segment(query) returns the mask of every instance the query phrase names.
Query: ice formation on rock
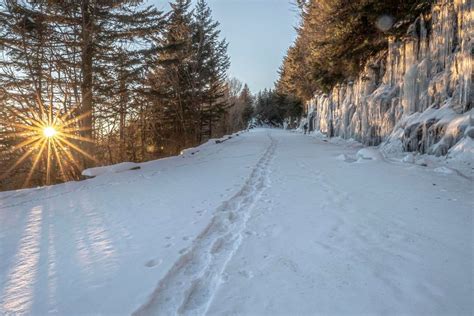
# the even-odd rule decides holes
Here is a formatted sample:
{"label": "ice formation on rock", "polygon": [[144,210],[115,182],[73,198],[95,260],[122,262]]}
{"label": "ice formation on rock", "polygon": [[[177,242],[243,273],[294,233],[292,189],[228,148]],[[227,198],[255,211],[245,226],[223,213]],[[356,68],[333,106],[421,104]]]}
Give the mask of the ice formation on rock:
{"label": "ice formation on rock", "polygon": [[390,39],[388,49],[369,61],[364,70],[355,81],[337,86],[328,94],[317,94],[308,103],[308,118],[311,128],[332,137],[354,138],[367,145],[378,145],[382,143],[386,150],[417,152],[439,155],[446,155],[450,149],[465,138],[472,137],[468,132],[474,124],[473,53],[473,16],[474,5],[471,0],[438,0],[432,7],[431,14],[419,17],[410,27],[403,41]]}

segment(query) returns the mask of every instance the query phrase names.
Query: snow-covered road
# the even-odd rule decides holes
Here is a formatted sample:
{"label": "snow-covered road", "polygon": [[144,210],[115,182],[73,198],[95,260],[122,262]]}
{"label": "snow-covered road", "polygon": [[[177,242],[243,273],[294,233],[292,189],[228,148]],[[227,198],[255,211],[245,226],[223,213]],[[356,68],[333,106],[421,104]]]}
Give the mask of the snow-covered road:
{"label": "snow-covered road", "polygon": [[440,314],[472,315],[474,302],[474,262],[473,181],[455,174],[443,174],[422,166],[376,160],[354,160],[359,146],[353,143],[333,144],[325,140],[280,130],[258,129],[239,135],[221,144],[210,143],[180,156],[142,164],[140,170],[104,174],[94,179],[37,189],[0,193],[0,314],[22,312],[40,315],[48,313],[66,315],[80,314],[193,315],[243,314],[248,315],[341,314]]}

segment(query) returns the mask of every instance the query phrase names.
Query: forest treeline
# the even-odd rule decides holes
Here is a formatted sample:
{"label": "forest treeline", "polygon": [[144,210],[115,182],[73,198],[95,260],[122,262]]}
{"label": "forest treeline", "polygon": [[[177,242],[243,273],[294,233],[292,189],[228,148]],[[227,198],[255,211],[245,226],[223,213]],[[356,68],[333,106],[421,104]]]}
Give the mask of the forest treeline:
{"label": "forest treeline", "polygon": [[254,124],[261,126],[280,127],[296,127],[296,125],[303,113],[303,105],[300,99],[288,94],[282,93],[275,89],[265,90],[258,92],[254,100],[254,107],[252,117]]}
{"label": "forest treeline", "polygon": [[294,43],[289,49],[280,69],[280,78],[277,84],[277,90],[281,93],[292,95],[302,100],[309,100],[315,92],[327,92],[338,83],[347,82],[355,79],[369,58],[386,49],[389,36],[398,37],[405,35],[408,27],[419,15],[428,13],[433,0],[296,0],[301,14],[301,22],[297,30],[297,38]]}
{"label": "forest treeline", "polygon": [[[248,87],[236,79],[228,78],[229,59],[226,41],[220,36],[219,23],[213,19],[211,11],[204,0],[199,0],[193,7],[190,0],[175,0],[167,13],[137,0],[68,0],[64,1],[46,0],[25,1],[17,0],[0,0],[0,189],[55,183],[79,178],[82,169],[90,166],[111,164],[123,161],[143,161],[176,154],[182,149],[199,144],[210,138],[245,128],[253,113],[253,98]],[[41,130],[52,125],[57,131],[54,137],[46,137]]]}

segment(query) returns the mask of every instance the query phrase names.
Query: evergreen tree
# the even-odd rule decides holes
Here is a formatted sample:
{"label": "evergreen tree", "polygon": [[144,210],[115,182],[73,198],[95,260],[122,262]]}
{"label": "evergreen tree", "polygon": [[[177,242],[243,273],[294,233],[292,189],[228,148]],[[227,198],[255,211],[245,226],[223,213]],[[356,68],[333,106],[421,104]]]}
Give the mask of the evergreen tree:
{"label": "evergreen tree", "polygon": [[164,144],[173,152],[179,151],[182,147],[193,143],[196,127],[195,117],[199,113],[198,102],[196,98],[195,83],[196,79],[193,46],[192,12],[190,12],[190,0],[177,0],[171,4],[171,12],[167,21],[163,37],[158,40],[158,56],[154,62],[155,66],[149,78],[154,100],[155,142],[158,147]]}
{"label": "evergreen tree", "polygon": [[227,55],[227,43],[219,38],[218,22],[213,21],[210,10],[205,1],[199,0],[194,11],[190,11],[190,1],[178,0],[171,5],[172,10],[167,23],[165,33],[159,44],[159,54],[155,62],[156,66],[150,77],[151,84],[156,105],[155,110],[156,121],[159,125],[156,141],[157,145],[165,143],[175,151],[179,151],[182,147],[201,142],[203,138],[208,138],[212,135],[214,126],[224,113],[227,107],[226,90],[226,82],[229,59]]}
{"label": "evergreen tree", "polygon": [[219,40],[220,31],[218,28],[220,24],[212,19],[212,12],[205,0],[198,0],[194,17],[194,40],[198,78],[197,83],[201,103],[200,110],[200,127],[199,142],[203,136],[212,137],[214,124],[219,121],[226,110],[228,103],[225,98],[227,71],[230,65],[230,60],[227,54],[227,49],[228,45],[225,40]]}
{"label": "evergreen tree", "polygon": [[247,126],[254,114],[254,101],[249,88],[247,84],[245,84],[243,89],[239,97],[240,102],[243,104],[242,120],[246,126]]}
{"label": "evergreen tree", "polygon": [[255,116],[260,124],[275,126],[282,126],[285,120],[289,118],[296,118],[301,116],[302,112],[302,105],[301,101],[294,97],[274,90],[268,90],[266,89],[258,93],[256,103],[255,112]]}

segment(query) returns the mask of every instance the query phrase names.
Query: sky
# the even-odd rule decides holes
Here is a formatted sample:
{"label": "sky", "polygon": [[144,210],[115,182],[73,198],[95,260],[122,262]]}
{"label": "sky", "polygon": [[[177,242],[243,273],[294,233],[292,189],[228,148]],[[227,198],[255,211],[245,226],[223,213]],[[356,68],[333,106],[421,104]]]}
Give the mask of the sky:
{"label": "sky", "polygon": [[[214,19],[220,22],[222,35],[229,43],[229,53],[231,61],[230,75],[249,85],[251,91],[255,93],[266,88],[273,88],[275,82],[278,78],[278,69],[287,50],[296,37],[295,27],[298,21],[298,15],[296,9],[291,0],[208,0],[209,5],[213,12]],[[161,9],[169,10],[168,1],[162,0],[152,0]]]}

